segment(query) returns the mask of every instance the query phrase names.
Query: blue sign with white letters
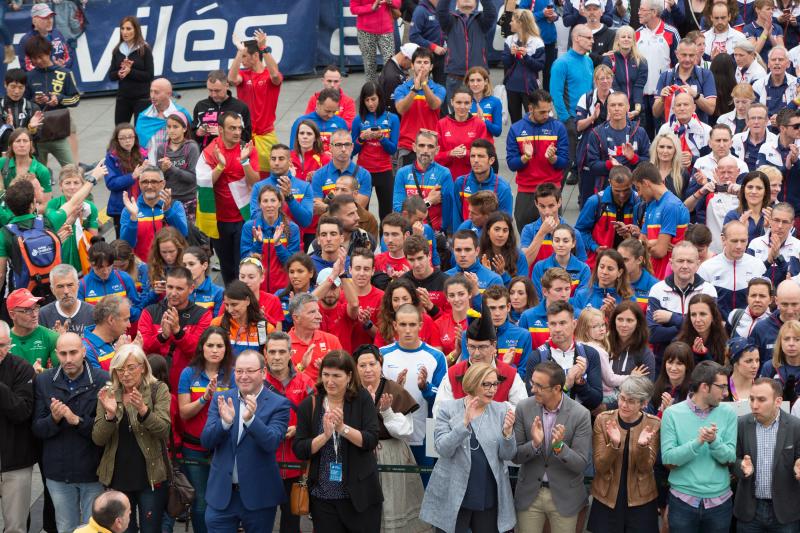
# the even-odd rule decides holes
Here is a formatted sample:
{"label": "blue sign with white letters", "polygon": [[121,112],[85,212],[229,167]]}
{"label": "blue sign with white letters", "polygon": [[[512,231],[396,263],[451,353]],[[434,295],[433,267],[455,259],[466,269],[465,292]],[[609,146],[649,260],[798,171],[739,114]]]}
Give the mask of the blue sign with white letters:
{"label": "blue sign with white letters", "polygon": [[[174,83],[204,83],[209,71],[217,69],[227,70],[236,52],[235,41],[252,37],[254,30],[260,28],[268,35],[268,44],[284,75],[313,74],[315,67],[339,61],[341,39],[339,26],[340,0],[266,0],[250,2],[243,0],[137,0],[125,2],[114,0],[90,0],[85,10],[89,23],[84,34],[78,39],[73,68],[81,93],[117,90],[117,84],[108,78],[112,52],[119,41],[119,22],[126,15],[136,15],[142,25],[144,36],[153,49],[155,75],[166,77]],[[342,13],[345,63],[349,66],[363,64],[357,41],[356,19],[349,10],[349,0],[344,0]],[[30,10],[27,5],[22,11],[7,11],[5,19],[16,45],[31,28]],[[502,41],[499,34],[490,36],[490,60],[498,60],[502,49]],[[0,69],[19,67],[18,60]],[[492,0],[501,5],[504,0]]]}

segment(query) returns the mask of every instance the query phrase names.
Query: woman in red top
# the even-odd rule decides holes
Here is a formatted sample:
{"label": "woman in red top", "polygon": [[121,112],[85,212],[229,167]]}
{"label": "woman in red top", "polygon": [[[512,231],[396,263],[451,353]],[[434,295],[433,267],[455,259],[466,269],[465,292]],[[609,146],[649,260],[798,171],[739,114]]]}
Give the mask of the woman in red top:
{"label": "woman in red top", "polygon": [[[396,337],[393,327],[396,311],[402,304],[411,304],[422,309],[420,298],[415,287],[411,281],[405,278],[398,278],[391,281],[384,292],[378,316],[378,332],[375,337],[374,344],[379,347],[393,343]],[[441,349],[442,345],[441,335],[438,328],[431,317],[423,310],[422,314],[423,318],[422,328],[420,332],[420,339],[427,344],[437,349]]]}
{"label": "woman in red top", "polygon": [[195,495],[191,512],[193,531],[200,533],[206,533],[205,518],[205,492],[210,469],[211,453],[200,445],[200,437],[207,419],[209,404],[215,393],[225,391],[234,386],[233,368],[233,355],[227,332],[219,327],[211,326],[204,331],[199,340],[194,359],[181,373],[178,388],[178,397],[179,413],[183,432],[181,436],[183,458],[193,461],[182,465],[182,469],[195,489]]}
{"label": "woman in red top", "polygon": [[[330,161],[330,154],[324,151],[320,130],[312,120],[304,120],[298,125],[291,155],[291,159],[294,173],[297,178],[310,183],[315,172]],[[315,209],[314,216],[310,225],[306,228],[301,228],[301,236],[306,250],[314,239],[319,217],[322,212]]]}
{"label": "woman in red top", "polygon": [[477,115],[472,115],[470,111],[472,104],[472,95],[468,88],[461,86],[454,93],[451,102],[454,111],[452,115],[441,118],[438,123],[437,130],[439,145],[439,151],[435,158],[436,162],[450,169],[451,175],[454,181],[459,177],[471,173],[471,166],[469,156],[471,143],[476,139],[483,138],[493,142],[491,135],[487,131],[484,120]]}
{"label": "woman in red top", "polygon": [[470,305],[471,284],[463,274],[458,274],[444,281],[444,290],[447,300],[450,305],[450,311],[442,315],[434,321],[441,334],[442,347],[449,366],[458,360],[461,354],[461,337],[468,327],[467,318]]}

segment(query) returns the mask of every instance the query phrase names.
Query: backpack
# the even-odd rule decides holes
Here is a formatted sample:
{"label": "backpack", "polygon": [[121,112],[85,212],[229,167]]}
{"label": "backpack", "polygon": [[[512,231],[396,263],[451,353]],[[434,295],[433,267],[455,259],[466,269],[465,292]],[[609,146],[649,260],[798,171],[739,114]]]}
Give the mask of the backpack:
{"label": "backpack", "polygon": [[38,217],[33,220],[32,228],[22,229],[15,223],[11,223],[5,226],[12,236],[11,257],[10,255],[12,285],[15,289],[22,288],[28,288],[34,296],[47,297],[50,293],[50,286],[49,273],[55,265],[61,264],[61,243],[57,235],[45,227],[43,219]]}

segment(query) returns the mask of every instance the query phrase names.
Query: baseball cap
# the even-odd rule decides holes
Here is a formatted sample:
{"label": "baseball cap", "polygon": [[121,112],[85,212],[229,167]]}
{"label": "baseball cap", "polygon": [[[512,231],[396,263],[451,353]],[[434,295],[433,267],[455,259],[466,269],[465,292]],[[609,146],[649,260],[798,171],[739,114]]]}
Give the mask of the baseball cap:
{"label": "baseball cap", "polygon": [[601,3],[600,0],[585,0],[584,5],[585,7],[592,6],[601,7]]}
{"label": "baseball cap", "polygon": [[408,59],[411,60],[414,53],[418,47],[418,45],[414,43],[410,43],[403,44],[400,48],[401,53]]}
{"label": "baseball cap", "polygon": [[[333,271],[332,267],[323,268],[319,273],[317,277],[317,285],[319,285],[326,282],[328,278],[329,278]],[[339,287],[341,284],[341,278],[337,277],[334,282],[335,287]]]}
{"label": "baseball cap", "polygon": [[44,18],[54,16],[54,13],[51,9],[47,4],[40,3],[32,5],[31,14],[32,17],[39,17]]}
{"label": "baseball cap", "polygon": [[37,304],[37,303],[44,298],[33,296],[31,292],[25,288],[14,290],[7,298],[7,308],[10,310],[16,308],[29,308]]}

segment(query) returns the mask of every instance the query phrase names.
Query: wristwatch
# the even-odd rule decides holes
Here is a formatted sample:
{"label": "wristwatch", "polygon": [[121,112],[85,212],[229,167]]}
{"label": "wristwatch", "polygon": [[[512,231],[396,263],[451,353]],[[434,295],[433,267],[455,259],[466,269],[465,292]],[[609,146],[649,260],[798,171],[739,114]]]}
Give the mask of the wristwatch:
{"label": "wristwatch", "polygon": [[93,185],[97,185],[97,178],[90,174],[87,174],[84,178],[85,180]]}
{"label": "wristwatch", "polygon": [[426,208],[428,208],[429,209],[432,205],[429,201],[425,200],[425,204]]}
{"label": "wristwatch", "polygon": [[344,425],[342,433],[343,435],[347,435],[350,431],[350,427],[346,425]]}

